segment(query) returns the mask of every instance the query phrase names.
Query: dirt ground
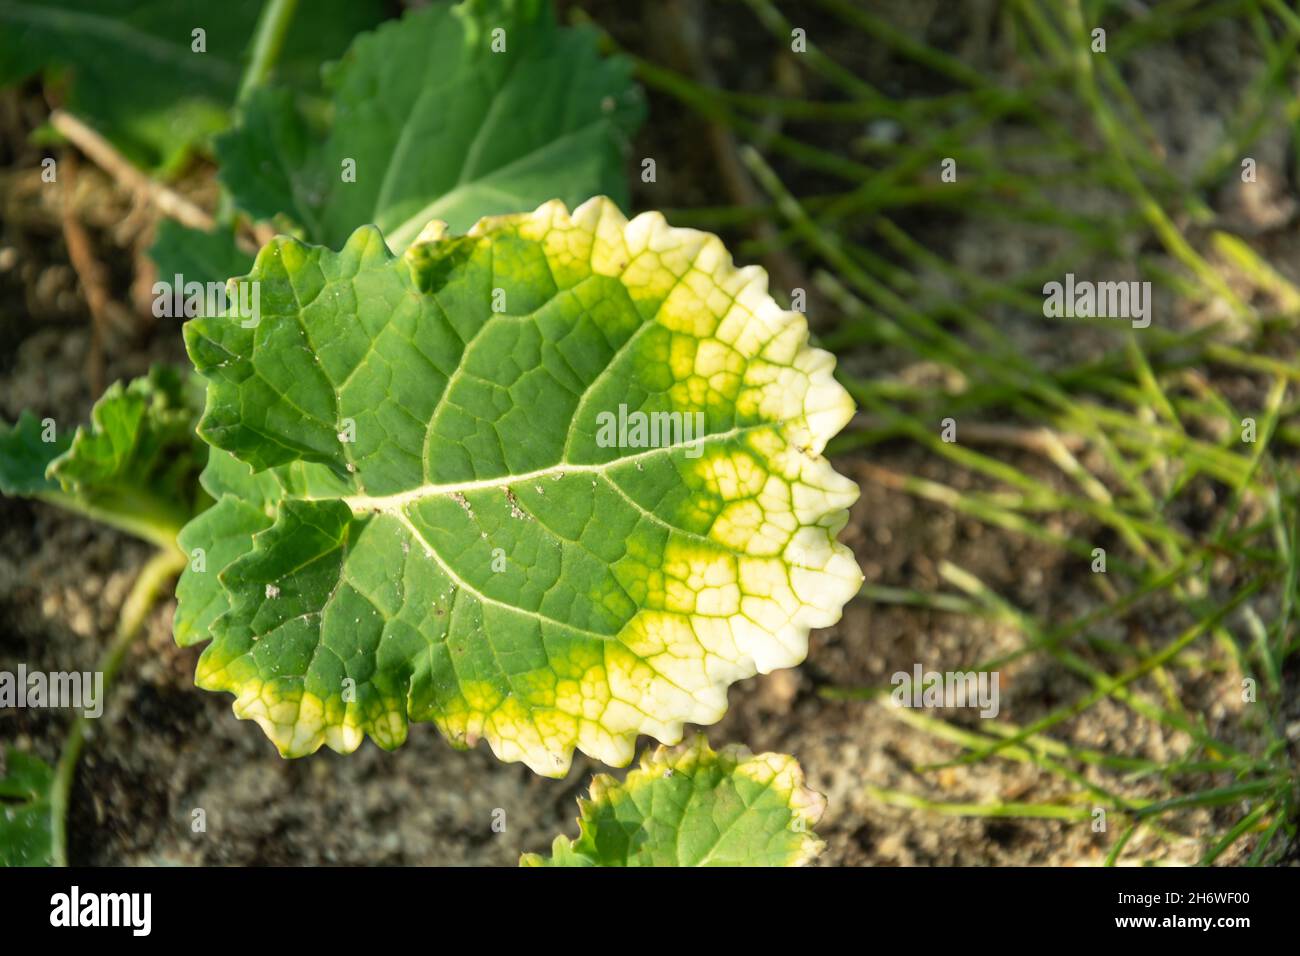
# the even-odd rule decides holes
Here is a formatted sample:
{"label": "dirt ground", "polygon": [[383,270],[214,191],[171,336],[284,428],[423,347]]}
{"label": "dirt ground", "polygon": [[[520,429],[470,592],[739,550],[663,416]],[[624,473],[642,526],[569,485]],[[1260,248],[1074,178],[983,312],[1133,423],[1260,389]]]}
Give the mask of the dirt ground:
{"label": "dirt ground", "polygon": [[[500,765],[482,745],[470,753],[454,752],[429,725],[413,726],[406,746],[387,754],[368,742],[356,753],[283,761],[255,725],[234,720],[227,697],[199,691],[191,683],[199,648],[178,649],[170,638],[171,601],[154,612],[147,633],[135,646],[81,760],[70,815],[70,859],[85,864],[515,864],[521,851],[542,851],[557,832],[574,833],[575,800],[597,767],[580,756],[564,781],[540,779],[520,765]],[[958,751],[908,727],[881,704],[826,701],[818,691],[827,686],[879,686],[914,664],[953,670],[1020,646],[1021,636],[984,620],[860,601],[852,602],[839,625],[814,634],[805,665],[732,687],[730,712],[708,738],[795,754],[830,806],[818,830],[829,846],[818,865],[1095,864],[1114,838],[1081,823],[957,818],[884,806],[867,793],[868,786],[934,794],[951,801],[1048,800],[1062,792],[1056,779],[1025,764],[999,760],[922,776],[914,767],[952,758]],[[0,414],[11,420],[25,406],[65,423],[84,420],[93,399],[90,321],[60,234],[60,195],[39,183],[39,152],[22,139],[43,114],[38,94],[30,88],[0,97],[0,189],[4,193],[0,250]],[[148,552],[144,545],[44,505],[0,498],[0,670],[25,660],[49,669],[88,669],[107,643],[120,603]],[[864,480],[845,535],[870,583],[940,591],[939,563],[953,561],[1024,610],[1061,621],[1097,602],[1086,566],[1054,550]],[[1258,63],[1246,29],[1233,25],[1134,60],[1127,77],[1179,172],[1201,159]],[[184,360],[176,325],[142,318],[135,266],[149,236],[149,219],[85,162],[77,175],[78,210],[108,268],[119,319],[101,338],[106,381],[142,374],[153,360]],[[700,148],[702,126],[671,99],[650,96],[650,118],[632,156],[654,156],[667,174],[634,194],[635,209],[715,204],[722,189],[714,163]],[[1041,259],[1051,238],[977,221],[930,216],[900,220],[942,254],[995,279]],[[962,19],[944,14],[938,0],[881,4],[881,16],[993,73],[1016,68],[999,42],[992,3],[970,2]],[[738,90],[770,89],[777,82],[771,42],[739,4],[705,6],[706,52],[718,74]],[[1185,742],[1107,702],[1056,730],[1082,746],[1168,760]],[[1078,696],[1086,685],[1038,656],[1003,671],[1003,715],[1023,725]],[[830,53],[892,94],[932,91],[933,79],[880,50],[838,47],[833,21],[810,13],[805,21]],[[611,2],[581,5],[621,41],[652,59],[672,57],[673,39],[649,3],[640,15]],[[54,761],[66,727],[66,712],[25,710],[0,714],[0,738]],[[872,463],[966,488],[977,478],[901,441],[871,450]],[[1240,724],[1230,679],[1180,689],[1185,705],[1230,739]],[[1181,820],[1188,840],[1168,846],[1135,838],[1129,853],[1189,863],[1198,857],[1197,833],[1223,822],[1206,813]],[[1090,343],[1026,335],[1017,347],[1048,364],[1074,359]],[[1155,640],[1170,629],[1166,609],[1154,607],[1119,637]],[[1284,179],[1285,136],[1265,137],[1259,164]],[[211,169],[197,168],[180,187],[203,200],[212,196]],[[1018,468],[1054,483],[1058,472],[1028,454],[1013,459]],[[1228,218],[1264,215],[1226,194],[1218,212]],[[1267,239],[1281,252],[1297,242],[1289,225]],[[1083,537],[1094,530],[1081,518],[1060,522]],[[836,468],[855,477],[861,460],[847,456]],[[1016,131],[987,134],[1012,151]],[[192,813],[206,813],[206,833],[191,832]],[[878,362],[861,353],[848,360],[860,371]],[[505,833],[491,827],[497,808],[506,811]],[[795,178],[791,185],[815,194],[820,184]],[[1126,795],[1150,794],[1146,784],[1130,783]]]}

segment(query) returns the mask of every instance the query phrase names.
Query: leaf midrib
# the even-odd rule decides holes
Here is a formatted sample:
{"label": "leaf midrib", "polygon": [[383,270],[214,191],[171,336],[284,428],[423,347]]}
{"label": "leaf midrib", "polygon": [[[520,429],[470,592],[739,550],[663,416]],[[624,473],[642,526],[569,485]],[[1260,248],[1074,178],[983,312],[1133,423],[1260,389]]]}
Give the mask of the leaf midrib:
{"label": "leaf midrib", "polygon": [[354,514],[377,513],[397,513],[410,504],[432,497],[491,489],[548,477],[562,478],[575,474],[594,474],[605,475],[610,470],[655,456],[695,446],[697,442],[702,446],[712,442],[728,440],[756,430],[779,428],[787,422],[773,421],[747,426],[738,426],[723,432],[712,433],[695,440],[664,445],[601,463],[578,463],[562,462],[529,472],[510,474],[490,478],[438,484],[425,484],[409,490],[385,496],[358,495],[338,497],[306,498],[302,500],[341,500],[350,507]]}

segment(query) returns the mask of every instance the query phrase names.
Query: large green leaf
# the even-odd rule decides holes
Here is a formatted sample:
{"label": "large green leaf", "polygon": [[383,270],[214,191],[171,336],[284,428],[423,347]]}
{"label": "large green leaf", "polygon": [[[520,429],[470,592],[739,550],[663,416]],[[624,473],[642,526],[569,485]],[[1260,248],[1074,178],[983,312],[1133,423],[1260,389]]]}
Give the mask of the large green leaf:
{"label": "large green leaf", "polygon": [[525,853],[519,863],[526,866],[799,866],[812,860],[825,846],[811,831],[825,810],[825,797],[805,787],[803,771],[792,756],[773,753],[756,755],[736,744],[714,753],[702,735],[676,748],[661,747],[643,757],[640,767],[620,782],[605,774],[594,778],[588,799],[579,801],[579,838],[556,837],[550,858]]}
{"label": "large green leaf", "polygon": [[6,750],[5,758],[6,772],[0,776],[0,866],[52,866],[53,850],[52,821],[50,809],[50,792],[53,781],[53,769],[40,759],[11,747]]}
{"label": "large green leaf", "polygon": [[154,366],[147,376],[110,386],[92,408],[91,425],[77,428],[69,443],[66,437],[47,445],[40,442],[42,425],[28,412],[11,429],[0,423],[0,493],[36,497],[88,514],[165,547],[173,544],[180,529],[207,501],[197,482],[207,457],[207,448],[194,431],[203,397],[195,379],[170,366]]}
{"label": "large green leaf", "polygon": [[[66,107],[92,122],[132,159],[146,166],[174,167],[191,147],[225,128],[240,81],[243,63],[265,0],[19,0],[0,0],[0,86],[39,72],[71,72]],[[321,60],[338,56],[354,34],[377,23],[383,6],[379,0],[315,0],[300,14],[306,22],[291,28],[279,61],[278,77],[298,89],[316,86]],[[203,29],[206,52],[194,52],[193,30]]]}
{"label": "large green leaf", "polygon": [[[858,492],[820,453],[852,414],[852,401],[832,376],[834,357],[809,347],[806,321],[774,304],[760,268],[736,269],[716,236],[670,227],[654,212],[629,221],[603,197],[570,213],[557,201],[530,213],[482,220],[466,237],[450,237],[436,222],[398,259],[376,228],[361,228],[338,253],[281,237],[262,250],[247,281],[260,284],[260,320],[203,317],[185,325],[186,348],[209,387],[200,435],[259,472],[256,480],[214,455],[207,483],[222,509],[244,503],[236,533],[219,542],[212,512],[187,527],[182,542],[207,554],[205,570],[184,573],[179,621],[212,620],[196,678],[202,687],[234,693],[236,714],[257,720],[285,755],[356,748],[366,733],[387,748],[403,742],[409,720],[432,721],[457,745],[485,738],[497,755],[556,777],[567,771],[574,747],[613,765],[629,762],[638,733],[676,743],[684,723],[711,724],[724,713],[729,683],[803,660],[809,629],[834,623],[862,580],[853,556],[835,539]],[[659,432],[611,434],[610,418],[621,415]]]}
{"label": "large green leaf", "polygon": [[[360,37],[326,80],[334,99],[333,121],[323,136],[310,129],[283,90],[263,90],[248,104],[241,126],[217,141],[222,177],[239,207],[263,219],[284,215],[303,229],[306,239],[337,247],[361,224],[376,223],[395,252],[404,249],[428,220],[438,218],[463,231],[484,215],[530,209],[555,195],[572,205],[598,192],[625,200],[622,147],[644,112],[625,59],[599,57],[595,35],[586,29],[558,29],[547,0],[469,0],[456,7],[438,3]],[[355,181],[345,181],[344,163],[355,163]]]}

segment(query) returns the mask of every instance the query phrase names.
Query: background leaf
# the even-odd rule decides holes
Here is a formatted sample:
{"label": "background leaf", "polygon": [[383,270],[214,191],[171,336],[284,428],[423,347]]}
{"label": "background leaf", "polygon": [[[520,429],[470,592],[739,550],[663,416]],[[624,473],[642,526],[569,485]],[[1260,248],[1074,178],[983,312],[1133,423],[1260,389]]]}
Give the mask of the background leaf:
{"label": "background leaf", "polygon": [[50,792],[53,780],[53,769],[39,758],[10,747],[5,752],[6,773],[0,777],[0,866],[51,866],[53,861],[53,841],[50,811]]}
{"label": "background leaf", "polygon": [[49,464],[71,445],[71,431],[55,429],[52,442],[42,441],[43,426],[40,419],[28,410],[24,410],[15,424],[9,425],[0,420],[0,493],[13,496],[30,496],[45,492],[52,492],[58,489],[58,483],[46,474]]}
{"label": "background leaf", "polygon": [[[831,625],[862,582],[852,554],[835,539],[858,492],[820,453],[852,414],[852,401],[832,377],[833,359],[808,345],[805,319],[773,303],[761,268],[736,269],[716,236],[669,227],[657,213],[627,221],[608,199],[593,199],[571,214],[557,201],[528,214],[484,219],[464,238],[433,231],[395,259],[374,227],[358,230],[338,253],[281,237],[262,250],[247,281],[261,283],[261,324],[203,317],[185,325],[187,350],[209,387],[200,435],[259,473],[256,487],[217,456],[204,479],[222,509],[243,505],[226,539],[213,511],[187,526],[181,541],[209,555],[202,583],[182,579],[178,634],[184,642],[200,639],[196,620],[212,621],[196,682],[234,694],[236,715],[257,720],[284,755],[356,748],[367,733],[386,748],[405,740],[408,720],[431,721],[458,746],[485,738],[498,756],[555,777],[566,773],[575,747],[612,765],[629,762],[638,733],[676,743],[685,722],[712,723],[723,714],[730,682],[802,661],[810,628]],[[602,419],[627,411],[680,424],[656,444],[602,438]]]}
{"label": "background leaf", "polygon": [[[259,218],[290,217],[309,240],[337,247],[361,224],[378,224],[394,251],[402,251],[430,219],[445,219],[454,230],[464,230],[484,215],[515,212],[557,197],[572,206],[596,193],[626,204],[622,147],[643,118],[644,108],[625,59],[599,57],[595,35],[586,29],[558,29],[546,0],[471,0],[455,7],[437,3],[359,37],[325,80],[334,100],[333,122],[323,134],[313,132],[283,90],[261,90],[248,104],[241,126],[217,141],[222,178],[239,207]],[[343,161],[355,160],[355,182],[342,181]],[[504,52],[493,52],[494,36],[506,43]]]}
{"label": "background leaf", "polygon": [[[192,148],[227,126],[248,47],[263,3],[259,0],[63,0],[0,0],[0,85],[7,85],[37,73],[62,77],[67,87],[63,105],[100,129],[127,156],[145,167],[175,168]],[[290,30],[280,60],[277,77],[300,90],[318,87],[320,61],[338,56],[355,33],[379,21],[383,5],[377,0],[315,0],[298,15],[311,17],[310,29]],[[192,30],[206,30],[206,53],[192,52]]]}
{"label": "background leaf", "polygon": [[155,240],[149,251],[149,255],[157,265],[159,280],[173,284],[175,275],[181,275],[185,282],[224,282],[231,277],[245,275],[252,268],[253,256],[238,248],[232,229],[218,227],[211,233],[185,226],[165,218],[158,225]]}
{"label": "background leaf", "polygon": [[795,866],[810,862],[825,846],[811,831],[825,809],[825,798],[804,786],[803,772],[792,756],[770,753],[756,755],[736,744],[715,753],[701,734],[677,748],[659,747],[621,782],[605,774],[594,779],[589,799],[579,800],[579,838],[556,837],[550,858],[525,853],[519,862],[525,866]]}

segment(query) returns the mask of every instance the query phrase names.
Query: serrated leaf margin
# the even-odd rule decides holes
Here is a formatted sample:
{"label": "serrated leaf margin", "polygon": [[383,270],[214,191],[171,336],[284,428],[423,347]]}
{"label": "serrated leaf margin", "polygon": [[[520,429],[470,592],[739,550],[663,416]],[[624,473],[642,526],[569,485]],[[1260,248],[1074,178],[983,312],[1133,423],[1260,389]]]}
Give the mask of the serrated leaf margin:
{"label": "serrated leaf margin", "polygon": [[[595,809],[622,792],[653,785],[654,779],[679,772],[689,774],[699,765],[711,763],[730,765],[726,773],[744,775],[786,794],[791,817],[791,829],[803,836],[799,849],[784,865],[803,866],[815,859],[825,848],[825,843],[812,831],[825,812],[827,802],[824,795],[808,787],[802,767],[793,756],[772,752],[756,754],[742,744],[729,744],[714,752],[703,734],[696,734],[688,741],[672,747],[662,745],[644,754],[638,768],[628,773],[623,781],[604,773],[594,776],[587,798],[579,798],[579,838],[557,836],[552,847],[552,859],[568,865],[603,865],[579,850],[582,839],[590,836],[589,821]],[[525,853],[520,858],[520,866],[535,867],[548,865],[549,861],[539,854]]]}

